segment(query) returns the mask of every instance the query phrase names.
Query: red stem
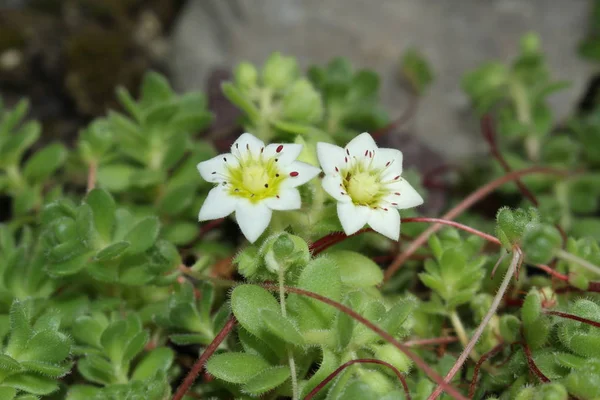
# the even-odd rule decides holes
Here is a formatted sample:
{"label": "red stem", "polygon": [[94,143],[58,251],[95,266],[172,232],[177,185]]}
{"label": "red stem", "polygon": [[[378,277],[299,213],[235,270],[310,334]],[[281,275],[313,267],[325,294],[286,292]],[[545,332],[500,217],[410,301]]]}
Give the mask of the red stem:
{"label": "red stem", "polygon": [[190,371],[178,388],[172,400],[181,400],[193,384],[195,380],[203,368],[206,362],[218,348],[234,327],[236,323],[236,318],[232,315],[225,325],[204,351],[192,367]]}
{"label": "red stem", "polygon": [[[467,400],[456,388],[445,382],[443,378],[439,375],[423,360],[414,353],[409,348],[398,341],[391,335],[350,308],[342,304],[316,293],[293,287],[286,287],[285,291],[289,293],[293,293],[312,298],[329,305],[350,316],[383,338],[405,354],[434,381],[443,388],[443,390],[456,399],[461,400]],[[275,292],[279,292],[279,287],[275,285],[269,285],[263,284],[262,287],[268,290]]]}
{"label": "red stem", "polygon": [[[418,222],[433,223],[451,226],[456,228],[481,237],[490,242],[501,246],[501,242],[495,237],[463,224],[450,220],[438,218],[420,217],[411,217],[409,218],[402,219],[402,223],[409,223]],[[315,256],[330,247],[350,237],[366,232],[373,232],[372,228],[366,228],[348,236],[341,232],[333,232],[319,239],[310,246],[309,248]]]}
{"label": "red stem", "polygon": [[[444,215],[441,219],[450,220],[455,218],[473,205],[504,184],[515,180],[526,175],[538,173],[563,175],[567,175],[568,172],[547,167],[540,166],[514,171],[490,182],[475,191],[465,198],[458,204]],[[394,261],[385,272],[384,276],[384,280],[389,280],[394,274],[409,258],[418,249],[426,242],[430,235],[438,231],[442,225],[437,223],[426,230],[413,241],[406,250],[398,255]]]}
{"label": "red stem", "polygon": [[527,363],[531,372],[533,372],[543,383],[547,383],[551,382],[549,378],[547,378],[537,366],[534,360],[530,349],[527,343],[522,341],[522,345],[527,359]]}
{"label": "red stem", "polygon": [[475,387],[480,369],[482,365],[485,361],[499,352],[504,347],[504,343],[500,343],[488,352],[482,355],[476,364],[474,369],[473,376],[470,386],[469,393],[469,398],[473,398],[475,390]]}
{"label": "red stem", "polygon": [[405,396],[407,400],[411,400],[411,398],[408,386],[404,377],[394,366],[384,361],[376,359],[355,359],[347,362],[343,364],[334,371],[316,386],[303,400],[310,400],[332,380],[340,373],[346,368],[354,364],[359,363],[370,363],[383,365],[391,369],[396,375],[401,382],[405,392]]}
{"label": "red stem", "polygon": [[389,133],[394,129],[403,125],[411,119],[415,112],[417,108],[418,104],[418,97],[416,93],[411,89],[408,107],[404,111],[402,115],[394,121],[387,125],[373,132],[371,136],[376,140],[384,136]]}
{"label": "red stem", "polygon": [[565,313],[558,311],[548,311],[550,310],[544,312],[547,313],[545,314],[557,316],[573,320],[587,324],[595,327],[600,328],[600,322],[595,321],[581,317],[571,314]]}

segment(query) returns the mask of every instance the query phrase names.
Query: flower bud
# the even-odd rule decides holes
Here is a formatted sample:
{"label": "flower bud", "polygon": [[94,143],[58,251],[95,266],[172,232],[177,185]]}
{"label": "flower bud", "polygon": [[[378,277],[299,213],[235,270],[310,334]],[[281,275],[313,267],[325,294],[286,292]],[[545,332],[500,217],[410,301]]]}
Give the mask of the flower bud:
{"label": "flower bud", "polygon": [[268,270],[275,273],[281,268],[287,269],[288,266],[298,263],[306,263],[310,258],[310,254],[307,243],[300,237],[286,233],[267,239],[261,251],[264,256],[265,264]]}

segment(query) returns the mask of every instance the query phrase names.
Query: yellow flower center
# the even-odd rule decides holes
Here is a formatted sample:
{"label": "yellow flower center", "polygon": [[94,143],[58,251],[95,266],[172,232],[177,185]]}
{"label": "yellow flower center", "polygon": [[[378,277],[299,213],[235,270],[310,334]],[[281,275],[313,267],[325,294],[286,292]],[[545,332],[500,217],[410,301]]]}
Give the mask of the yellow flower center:
{"label": "yellow flower center", "polygon": [[258,160],[249,158],[239,159],[239,166],[228,168],[228,173],[229,194],[233,196],[245,198],[255,203],[268,198],[275,197],[279,194],[281,184],[286,178],[280,171],[274,159],[263,160],[261,156]]}
{"label": "yellow flower center", "polygon": [[381,188],[376,175],[366,172],[360,172],[349,176],[351,177],[347,182],[346,186],[347,192],[355,204],[368,205],[372,205],[378,197]]}

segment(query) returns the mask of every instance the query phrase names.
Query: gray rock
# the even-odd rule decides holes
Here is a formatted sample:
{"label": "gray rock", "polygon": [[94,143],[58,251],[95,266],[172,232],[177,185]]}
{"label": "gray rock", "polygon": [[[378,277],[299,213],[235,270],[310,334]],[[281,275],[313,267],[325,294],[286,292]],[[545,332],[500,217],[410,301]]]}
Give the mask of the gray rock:
{"label": "gray rock", "polygon": [[525,33],[532,31],[539,33],[553,74],[557,79],[573,81],[571,88],[554,96],[552,102],[559,120],[570,112],[584,89],[593,67],[577,57],[576,48],[586,29],[590,5],[588,0],[552,1],[548,0],[258,0],[204,0],[189,2],[173,32],[171,64],[175,86],[180,89],[203,88],[210,71],[217,67],[230,67],[243,60],[261,64],[273,50],[296,56],[304,67],[312,63],[325,63],[336,56],[348,57],[356,66],[372,68],[382,75],[382,99],[392,116],[401,114],[408,101],[408,95],[398,82],[398,58],[410,46],[418,47],[432,63],[436,78],[422,102],[410,128],[411,132],[435,149],[455,159],[486,150],[479,133],[478,123],[470,111],[467,97],[461,92],[460,81],[464,73],[489,60],[509,60],[518,52],[518,40]]}

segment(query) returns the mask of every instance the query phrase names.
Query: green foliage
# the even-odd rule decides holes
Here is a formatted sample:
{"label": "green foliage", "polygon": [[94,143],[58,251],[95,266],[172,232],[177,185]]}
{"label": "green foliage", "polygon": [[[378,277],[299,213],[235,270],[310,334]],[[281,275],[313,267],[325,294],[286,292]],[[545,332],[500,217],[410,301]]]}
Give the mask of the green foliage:
{"label": "green foliage", "polygon": [[[466,396],[477,359],[494,349],[479,370],[473,398],[526,399],[600,398],[600,308],[599,304],[600,228],[600,107],[573,116],[558,128],[547,99],[563,85],[552,80],[537,35],[523,36],[518,57],[509,64],[491,62],[466,75],[462,84],[478,114],[491,113],[499,124],[498,132],[485,132],[512,169],[541,165],[578,172],[560,177],[542,174],[521,177],[539,203],[534,209],[515,184],[507,184],[489,201],[465,211],[456,221],[496,234],[502,248],[470,233],[447,227],[439,230],[386,282],[382,268],[428,227],[405,218],[418,216],[418,210],[403,211],[402,239],[398,247],[372,231],[343,238],[335,202],[325,197],[319,176],[299,190],[302,209],[274,213],[268,233],[251,246],[241,240],[227,221],[200,227],[196,214],[214,185],[198,178],[197,164],[216,156],[215,135],[201,136],[212,121],[203,92],[175,93],[164,76],[150,72],[143,78],[137,99],[123,88],[116,90],[124,113],[111,111],[82,129],[73,150],[56,143],[39,145],[40,123],[26,120],[27,101],[0,110],[0,194],[11,203],[10,215],[0,225],[0,399],[135,400],[168,400],[200,352],[215,350],[190,390],[203,398],[304,398],[340,366],[354,360],[376,359],[390,364],[402,374],[412,399],[427,399],[436,386],[412,358],[365,326],[366,320],[401,342],[411,342],[411,350],[441,376],[448,372],[484,317],[490,317],[460,375],[450,382]],[[360,132],[381,129],[389,121],[378,98],[380,79],[372,70],[357,70],[343,57],[302,72],[296,59],[275,52],[260,69],[246,62],[236,66],[233,81],[223,84],[223,94],[243,112],[242,126],[263,140],[303,145],[298,159],[317,166],[316,142],[345,144]],[[354,362],[321,388],[315,399],[400,399],[407,398],[395,372],[382,364]],[[446,193],[448,206],[464,200],[461,196],[504,173],[499,165],[479,165],[471,159]],[[426,96],[434,71],[417,48],[404,52],[398,68],[417,96]],[[496,310],[487,316],[511,261],[506,252],[525,256]],[[414,170],[404,175],[425,196],[428,184]],[[303,292],[315,293],[352,310],[359,319]],[[209,346],[219,333],[227,337],[217,346]],[[539,373],[552,382],[541,384]],[[489,216],[501,205],[495,220]],[[593,55],[593,42],[585,50]]]}

